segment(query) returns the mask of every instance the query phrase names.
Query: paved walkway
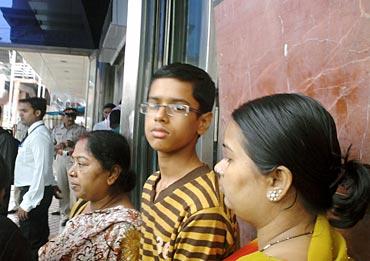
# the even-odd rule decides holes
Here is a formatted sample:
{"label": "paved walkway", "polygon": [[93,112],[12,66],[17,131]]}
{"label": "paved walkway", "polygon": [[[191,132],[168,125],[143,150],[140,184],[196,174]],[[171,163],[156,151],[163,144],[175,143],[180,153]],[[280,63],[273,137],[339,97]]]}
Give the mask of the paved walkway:
{"label": "paved walkway", "polygon": [[[49,239],[54,237],[59,234],[60,226],[60,216],[58,215],[51,215],[50,213],[51,213],[58,210],[59,204],[58,200],[57,200],[54,196],[50,207],[49,210],[49,220],[50,234]],[[11,191],[11,196],[9,204],[9,209],[13,209],[15,205],[14,201],[13,192],[13,185]],[[17,224],[19,224],[18,222],[18,218],[16,214],[10,214],[7,216]]]}

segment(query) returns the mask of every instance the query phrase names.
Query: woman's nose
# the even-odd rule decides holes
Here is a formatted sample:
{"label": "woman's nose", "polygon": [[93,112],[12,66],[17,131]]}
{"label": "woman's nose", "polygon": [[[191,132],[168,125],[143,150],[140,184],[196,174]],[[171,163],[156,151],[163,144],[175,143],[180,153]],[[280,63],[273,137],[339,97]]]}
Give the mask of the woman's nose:
{"label": "woman's nose", "polygon": [[68,171],[68,175],[72,177],[75,177],[76,176],[75,165],[74,163],[72,166]]}
{"label": "woman's nose", "polygon": [[220,177],[223,177],[224,175],[224,173],[226,169],[229,164],[229,161],[227,159],[223,159],[217,163],[214,168],[215,173]]}
{"label": "woman's nose", "polygon": [[223,170],[221,166],[222,162],[222,160],[220,161],[215,165],[214,170],[216,174],[220,177],[224,176],[223,175]]}

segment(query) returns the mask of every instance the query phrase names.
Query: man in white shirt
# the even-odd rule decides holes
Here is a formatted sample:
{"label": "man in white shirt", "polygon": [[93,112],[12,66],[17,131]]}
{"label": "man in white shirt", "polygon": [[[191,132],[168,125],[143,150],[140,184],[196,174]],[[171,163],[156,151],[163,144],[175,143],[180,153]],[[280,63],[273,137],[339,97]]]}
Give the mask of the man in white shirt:
{"label": "man in white shirt", "polygon": [[46,112],[46,100],[38,97],[33,97],[20,100],[18,106],[20,117],[23,123],[29,126],[26,137],[21,142],[15,164],[15,176],[14,185],[20,189],[20,203],[17,213],[20,223],[20,228],[24,237],[29,240],[33,256],[31,257],[37,261],[37,252],[40,247],[48,241],[49,234],[48,217],[48,210],[51,203],[54,189],[56,182],[53,175],[52,166],[54,150],[52,138],[50,132],[44,124],[42,120]]}
{"label": "man in white shirt", "polygon": [[109,127],[108,117],[111,112],[116,106],[116,105],[112,103],[108,103],[104,105],[103,110],[103,121],[101,121],[97,123],[93,126],[93,130],[111,130],[110,125]]}

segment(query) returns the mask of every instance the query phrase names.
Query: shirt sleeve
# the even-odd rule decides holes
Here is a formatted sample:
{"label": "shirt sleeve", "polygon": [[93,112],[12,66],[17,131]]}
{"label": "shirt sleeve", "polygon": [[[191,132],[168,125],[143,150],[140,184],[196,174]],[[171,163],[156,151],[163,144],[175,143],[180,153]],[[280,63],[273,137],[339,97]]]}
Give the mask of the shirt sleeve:
{"label": "shirt sleeve", "polygon": [[50,155],[52,155],[52,152],[50,144],[50,140],[48,140],[42,135],[38,135],[31,138],[33,139],[31,149],[35,163],[35,167],[33,171],[33,178],[29,189],[27,193],[23,197],[20,207],[24,210],[28,212],[33,209],[37,207],[43,198],[45,185],[45,177],[48,173],[50,164],[52,164],[50,159]]}
{"label": "shirt sleeve", "polygon": [[185,223],[181,232],[179,233],[174,246],[175,250],[173,257],[174,260],[221,260],[231,254],[235,249],[237,240],[235,237],[237,229],[237,225],[227,217],[220,207],[213,207],[215,208],[204,209],[198,212],[194,215]]}

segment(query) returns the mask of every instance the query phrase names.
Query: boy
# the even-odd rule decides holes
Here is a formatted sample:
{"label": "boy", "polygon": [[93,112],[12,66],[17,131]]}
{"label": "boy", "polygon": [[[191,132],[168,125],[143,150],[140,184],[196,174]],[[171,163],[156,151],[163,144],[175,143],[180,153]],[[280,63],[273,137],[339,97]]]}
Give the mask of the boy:
{"label": "boy", "polygon": [[159,171],[151,175],[145,183],[142,196],[142,215],[143,221],[140,251],[140,260],[220,260],[232,253],[235,248],[238,235],[235,217],[230,212],[224,205],[223,196],[219,190],[218,181],[213,171],[199,159],[196,153],[196,144],[199,137],[207,131],[212,119],[212,111],[215,95],[215,86],[209,75],[204,71],[191,65],[177,63],[162,67],[154,74],[150,87],[147,103],[142,104],[140,110],[145,116],[145,135],[152,148],[158,152]]}

